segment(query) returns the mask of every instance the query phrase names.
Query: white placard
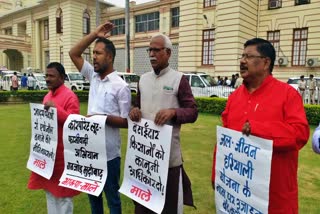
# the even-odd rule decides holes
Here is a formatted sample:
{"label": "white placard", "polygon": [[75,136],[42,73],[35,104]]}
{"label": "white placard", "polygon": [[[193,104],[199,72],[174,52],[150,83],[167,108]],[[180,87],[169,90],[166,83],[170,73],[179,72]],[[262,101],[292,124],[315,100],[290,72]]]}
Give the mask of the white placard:
{"label": "white placard", "polygon": [[168,125],[156,126],[153,121],[142,119],[139,123],[133,122],[128,118],[128,142],[126,156],[123,182],[119,191],[130,198],[142,205],[157,213],[161,213],[163,209],[165,201],[170,152],[171,145],[172,127]]}
{"label": "white placard", "polygon": [[269,195],[269,189],[271,162],[272,156],[273,141],[260,138],[251,135],[248,137],[237,131],[217,126],[217,142],[215,180],[215,192],[216,214],[233,213],[237,214],[244,213],[264,214],[268,213]]}
{"label": "white placard", "polygon": [[105,128],[106,116],[98,116],[86,117],[72,113],[67,119],[64,125],[63,131],[64,153],[64,158],[65,164],[64,171],[60,179],[59,185],[65,187],[97,196],[99,196],[102,191],[106,181],[107,175],[107,158],[105,140]]}
{"label": "white placard", "polygon": [[44,110],[44,105],[40,104],[30,103],[31,115],[31,134],[30,153],[29,158],[27,164],[27,168],[36,173],[47,179],[50,179],[53,173],[56,154],[58,136],[57,119],[57,109],[52,107],[47,110]]}

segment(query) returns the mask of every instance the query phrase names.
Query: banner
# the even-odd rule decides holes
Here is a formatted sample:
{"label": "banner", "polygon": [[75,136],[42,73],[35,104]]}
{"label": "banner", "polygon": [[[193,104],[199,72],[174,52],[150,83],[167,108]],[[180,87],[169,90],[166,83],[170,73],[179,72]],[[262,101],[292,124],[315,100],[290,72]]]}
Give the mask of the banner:
{"label": "banner", "polygon": [[156,126],[153,121],[142,119],[140,123],[133,122],[128,118],[128,142],[126,156],[123,182],[119,191],[120,192],[144,206],[157,213],[161,213],[163,209],[165,201],[170,152],[171,145],[172,127],[167,125],[160,126]]}
{"label": "banner", "polygon": [[56,108],[49,108],[48,111],[44,109],[44,105],[38,104],[30,103],[31,117],[31,134],[30,153],[29,158],[27,164],[27,168],[36,173],[49,180],[53,173],[54,166],[56,155],[57,143],[58,137],[57,116],[57,112]]}
{"label": "banner", "polygon": [[269,190],[271,163],[272,155],[273,141],[260,138],[251,135],[248,137],[237,131],[217,126],[217,144],[216,159],[215,192],[216,213],[220,214],[229,213],[238,214],[243,213],[247,214],[251,213],[256,214],[268,213],[269,195]]}
{"label": "banner", "polygon": [[64,156],[65,165],[63,174],[61,176],[59,185],[65,187],[97,196],[99,196],[102,191],[106,181],[107,175],[107,158],[105,140],[105,128],[106,116],[99,116],[85,117],[80,115],[70,114],[64,125],[63,130]]}

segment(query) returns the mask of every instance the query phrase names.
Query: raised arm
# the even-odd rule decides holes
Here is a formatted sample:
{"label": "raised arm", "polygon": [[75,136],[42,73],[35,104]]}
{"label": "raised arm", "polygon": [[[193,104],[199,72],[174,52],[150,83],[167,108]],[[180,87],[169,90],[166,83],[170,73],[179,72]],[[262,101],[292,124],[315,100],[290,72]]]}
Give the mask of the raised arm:
{"label": "raised arm", "polygon": [[84,61],[84,60],[81,55],[86,50],[88,46],[98,38],[105,37],[105,38],[109,37],[108,33],[111,31],[114,26],[113,24],[109,22],[104,22],[106,23],[102,24],[89,34],[84,37],[73,47],[71,49],[69,52],[69,55],[74,64],[77,68],[80,72],[81,71]]}

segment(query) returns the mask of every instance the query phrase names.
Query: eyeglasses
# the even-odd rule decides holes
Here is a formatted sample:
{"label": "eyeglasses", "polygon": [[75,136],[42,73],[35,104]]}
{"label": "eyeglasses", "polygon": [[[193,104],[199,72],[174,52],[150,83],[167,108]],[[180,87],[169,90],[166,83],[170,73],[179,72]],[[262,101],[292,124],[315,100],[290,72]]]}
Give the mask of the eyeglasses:
{"label": "eyeglasses", "polygon": [[149,53],[151,53],[153,50],[154,53],[158,53],[162,50],[167,48],[164,47],[162,48],[149,48],[145,50]]}
{"label": "eyeglasses", "polygon": [[265,56],[253,55],[243,54],[239,56],[239,60],[240,59],[248,60],[247,59],[249,60],[255,58],[267,58]]}

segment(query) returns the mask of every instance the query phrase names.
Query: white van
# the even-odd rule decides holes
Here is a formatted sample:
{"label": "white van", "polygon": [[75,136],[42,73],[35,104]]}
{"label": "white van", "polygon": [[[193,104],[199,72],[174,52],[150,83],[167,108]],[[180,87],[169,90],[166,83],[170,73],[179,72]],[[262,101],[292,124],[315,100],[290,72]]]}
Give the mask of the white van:
{"label": "white van", "polygon": [[137,93],[137,86],[140,78],[137,74],[133,73],[117,72],[118,75],[129,84],[129,85],[131,92],[133,92]]}
{"label": "white van", "polygon": [[217,97],[228,98],[229,96],[235,89],[231,87],[227,86],[223,86],[219,85],[219,86],[214,85],[214,82],[211,76],[205,73],[201,73],[195,72],[193,73],[185,73],[184,75],[187,79],[191,87],[192,92],[195,97]]}
{"label": "white van", "polygon": [[89,90],[90,86],[90,85],[89,81],[85,79],[85,78],[81,73],[77,72],[69,72],[67,73],[66,74],[65,81],[65,85],[69,88],[74,91],[79,90]]}
{"label": "white van", "polygon": [[32,74],[35,80],[35,84],[34,89],[37,90],[46,90],[48,89],[47,86],[45,78],[45,74],[41,73],[34,73]]}
{"label": "white van", "polygon": [[[2,77],[0,81],[0,89],[3,90],[11,91],[12,89],[12,83],[11,79],[13,75],[13,73],[11,74],[7,74]],[[19,89],[21,89],[21,75],[19,74],[17,74],[19,85]]]}

